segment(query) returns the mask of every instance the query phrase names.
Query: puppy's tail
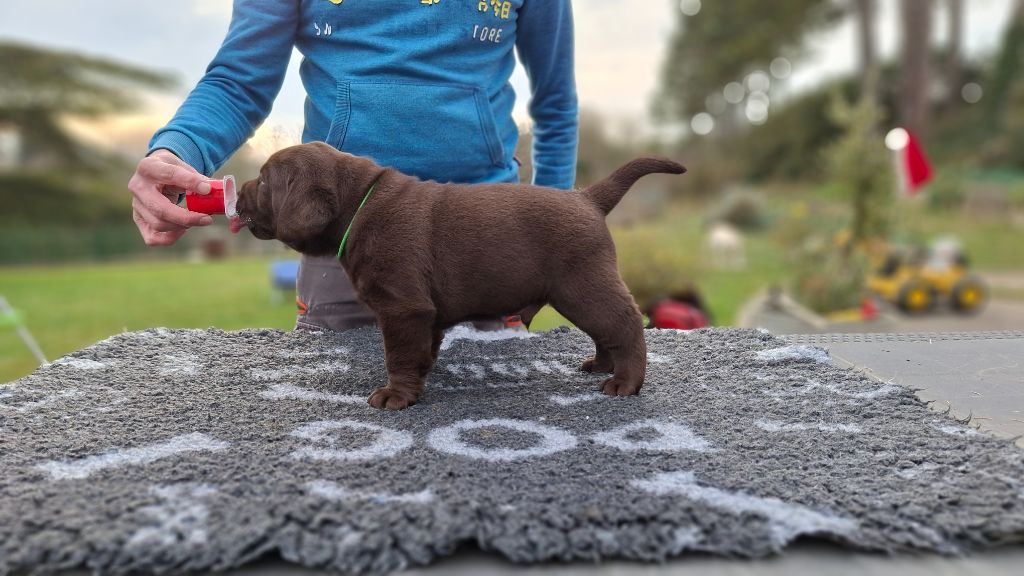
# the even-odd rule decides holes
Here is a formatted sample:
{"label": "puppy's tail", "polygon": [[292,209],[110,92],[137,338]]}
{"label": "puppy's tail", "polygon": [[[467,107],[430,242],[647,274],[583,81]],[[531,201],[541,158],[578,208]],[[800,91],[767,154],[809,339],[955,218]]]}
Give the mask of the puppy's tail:
{"label": "puppy's tail", "polygon": [[618,169],[607,178],[588,187],[582,193],[606,215],[616,206],[625,194],[637,180],[646,175],[655,173],[681,174],[686,172],[686,168],[676,162],[663,158],[650,157],[632,160]]}

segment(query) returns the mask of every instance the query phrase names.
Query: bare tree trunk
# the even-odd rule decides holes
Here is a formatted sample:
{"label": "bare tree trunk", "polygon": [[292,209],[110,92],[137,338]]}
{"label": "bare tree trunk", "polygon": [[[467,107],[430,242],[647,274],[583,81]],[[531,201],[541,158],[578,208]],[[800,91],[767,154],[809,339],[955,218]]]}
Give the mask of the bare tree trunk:
{"label": "bare tree trunk", "polygon": [[1016,0],[1012,20],[1004,36],[1001,49],[996,61],[994,70],[985,87],[985,98],[988,103],[986,123],[988,131],[997,131],[1001,130],[1001,123],[1005,113],[1011,90],[1021,67],[1021,53],[1024,46],[1024,0]]}
{"label": "bare tree trunk", "polygon": [[876,43],[876,0],[854,0],[858,23],[858,38],[860,58],[861,86],[861,98],[868,98],[873,101],[877,101],[877,92],[879,72]]}
{"label": "bare tree trunk", "polygon": [[965,12],[963,0],[948,0],[948,32],[949,38],[947,50],[946,75],[947,91],[947,103],[951,104],[957,101],[960,96],[963,83],[962,50],[964,23]]}
{"label": "bare tree trunk", "polygon": [[901,117],[904,126],[921,138],[926,137],[929,128],[930,110],[929,88],[930,78],[930,50],[932,31],[932,16],[933,0],[900,0],[903,36],[902,59]]}

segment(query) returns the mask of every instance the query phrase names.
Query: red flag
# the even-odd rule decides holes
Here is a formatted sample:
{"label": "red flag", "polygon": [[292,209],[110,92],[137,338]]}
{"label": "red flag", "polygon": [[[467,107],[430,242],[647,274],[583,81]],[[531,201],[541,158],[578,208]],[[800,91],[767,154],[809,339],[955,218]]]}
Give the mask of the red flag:
{"label": "red flag", "polygon": [[907,131],[908,140],[906,146],[898,152],[899,156],[899,163],[908,195],[912,196],[917,194],[923,186],[931,180],[933,175],[933,168],[918,140],[913,133]]}

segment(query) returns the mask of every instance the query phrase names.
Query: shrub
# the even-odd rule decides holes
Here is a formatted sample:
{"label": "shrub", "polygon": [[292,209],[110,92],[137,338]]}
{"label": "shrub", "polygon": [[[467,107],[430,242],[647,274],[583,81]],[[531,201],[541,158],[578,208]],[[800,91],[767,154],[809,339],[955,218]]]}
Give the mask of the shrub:
{"label": "shrub", "polygon": [[867,270],[866,259],[857,253],[843,250],[836,246],[835,242],[826,241],[818,235],[806,242],[795,258],[794,292],[797,299],[804,305],[818,313],[828,313],[855,307],[859,305],[864,289],[864,283]]}
{"label": "shrub", "polygon": [[852,106],[837,95],[831,115],[845,131],[826,152],[830,173],[830,179],[845,192],[853,207],[852,240],[855,245],[864,240],[887,237],[890,231],[890,216],[894,199],[895,177],[891,156],[877,130],[880,118],[879,108],[866,99]]}
{"label": "shrub", "polygon": [[727,192],[717,206],[713,208],[707,219],[711,222],[725,222],[741,230],[749,232],[759,230],[765,227],[767,223],[767,212],[762,196],[751,190],[735,189]]}
{"label": "shrub", "polygon": [[[61,174],[18,171],[0,175],[0,203],[4,208],[0,213],[0,226],[30,226],[50,224],[58,224],[84,226],[93,224],[130,222],[130,211],[127,190],[120,199],[108,189],[114,186],[98,179],[91,179],[83,176],[69,177]],[[126,181],[116,185],[126,190]]]}
{"label": "shrub", "polygon": [[966,182],[964,173],[957,169],[940,170],[931,184],[925,191],[928,208],[935,210],[954,210],[962,207],[966,194]]}
{"label": "shrub", "polygon": [[626,284],[634,296],[639,306],[643,309],[658,299],[690,285],[696,275],[698,250],[681,250],[678,246],[673,246],[659,230],[654,228],[632,228],[617,231],[616,236],[619,269]]}

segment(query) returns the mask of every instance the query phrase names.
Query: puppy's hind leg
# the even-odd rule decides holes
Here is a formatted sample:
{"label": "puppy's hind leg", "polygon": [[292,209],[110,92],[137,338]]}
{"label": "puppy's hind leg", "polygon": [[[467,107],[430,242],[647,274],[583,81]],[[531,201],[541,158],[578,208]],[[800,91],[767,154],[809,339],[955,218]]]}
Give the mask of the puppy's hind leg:
{"label": "puppy's hind leg", "polygon": [[411,312],[407,310],[395,315],[379,315],[379,321],[384,340],[385,358],[389,384],[374,391],[368,398],[368,403],[377,409],[400,410],[416,403],[423,388],[423,379],[433,366],[433,353],[434,344],[437,340],[433,329],[434,311],[431,309],[418,312]]}
{"label": "puppy's hind leg", "polygon": [[[592,338],[597,346],[597,354],[593,360],[586,361],[582,368],[595,372],[601,368],[610,367],[615,374],[601,384],[601,391],[608,395],[623,396],[637,394],[642,386],[646,368],[646,345],[644,339],[642,317],[626,287],[613,268],[610,274],[596,274],[578,282],[565,282],[557,296],[551,299],[552,306]],[[593,278],[615,279],[595,290]]]}

